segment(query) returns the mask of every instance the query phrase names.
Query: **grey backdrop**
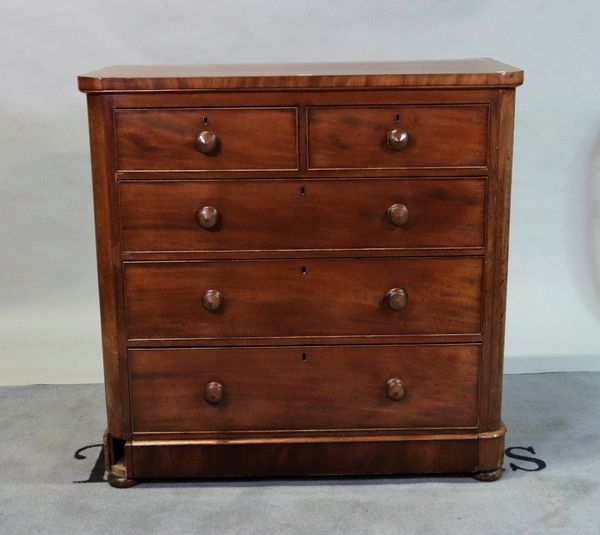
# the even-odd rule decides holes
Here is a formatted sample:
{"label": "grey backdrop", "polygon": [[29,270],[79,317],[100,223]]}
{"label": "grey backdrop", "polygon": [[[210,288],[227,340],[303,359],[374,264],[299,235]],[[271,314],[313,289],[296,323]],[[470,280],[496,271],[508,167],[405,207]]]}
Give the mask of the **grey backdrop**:
{"label": "grey backdrop", "polygon": [[490,1],[474,0],[392,2],[388,1],[198,1],[55,1],[3,0],[0,9],[0,384],[48,382],[93,382],[102,380],[85,97],[76,91],[76,74],[111,64],[284,62],[380,60],[475,57],[488,56],[525,68],[527,81],[518,93],[514,171],[507,336],[507,371],[600,370],[600,61],[600,11],[596,0],[572,0],[568,3],[549,0]]}

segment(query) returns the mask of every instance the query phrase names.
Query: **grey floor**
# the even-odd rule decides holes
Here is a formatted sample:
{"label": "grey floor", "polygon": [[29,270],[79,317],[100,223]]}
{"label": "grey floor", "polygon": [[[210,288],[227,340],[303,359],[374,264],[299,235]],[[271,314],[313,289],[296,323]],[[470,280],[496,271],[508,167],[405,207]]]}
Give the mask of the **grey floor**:
{"label": "grey floor", "polygon": [[600,373],[565,373],[506,376],[504,418],[509,430],[507,448],[512,458],[506,458],[504,478],[494,483],[480,483],[465,477],[274,480],[219,482],[146,483],[127,490],[113,489],[101,481],[103,474],[99,464],[99,442],[104,428],[103,391],[102,385],[0,387],[0,534],[59,533],[121,533],[276,534],[357,533],[391,534],[506,533],[551,533],[600,534]]}

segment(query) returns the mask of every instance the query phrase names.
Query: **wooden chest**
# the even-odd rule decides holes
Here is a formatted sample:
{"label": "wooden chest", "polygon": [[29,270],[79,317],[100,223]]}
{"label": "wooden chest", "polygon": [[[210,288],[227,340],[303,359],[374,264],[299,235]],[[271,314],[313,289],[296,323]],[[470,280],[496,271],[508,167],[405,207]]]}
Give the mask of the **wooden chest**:
{"label": "wooden chest", "polygon": [[182,67],[110,67],[79,77],[79,88],[88,95],[108,425],[105,441],[110,483],[123,487],[148,478],[428,473],[469,473],[488,481],[500,477],[505,430],[500,418],[512,140],[515,87],[522,83],[523,71],[489,60],[349,64]]}

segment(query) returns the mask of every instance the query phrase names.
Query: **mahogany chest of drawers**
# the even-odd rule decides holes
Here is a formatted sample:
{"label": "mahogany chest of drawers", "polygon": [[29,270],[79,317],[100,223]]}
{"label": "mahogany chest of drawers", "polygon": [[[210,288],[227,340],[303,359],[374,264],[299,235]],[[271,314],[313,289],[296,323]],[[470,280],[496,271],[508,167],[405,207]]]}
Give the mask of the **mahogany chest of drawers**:
{"label": "mahogany chest of drawers", "polygon": [[209,67],[110,67],[79,77],[79,88],[87,93],[90,129],[108,423],[104,449],[111,485],[124,487],[146,478],[352,474],[467,473],[489,480],[500,477],[505,430],[500,418],[512,139],[515,89],[524,79],[520,70],[490,59],[458,61]]}

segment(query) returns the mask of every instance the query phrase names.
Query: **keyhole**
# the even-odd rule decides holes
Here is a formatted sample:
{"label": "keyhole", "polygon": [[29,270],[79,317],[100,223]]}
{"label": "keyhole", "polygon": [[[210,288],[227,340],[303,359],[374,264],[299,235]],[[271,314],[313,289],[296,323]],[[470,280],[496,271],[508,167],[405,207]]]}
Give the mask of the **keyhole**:
{"label": "keyhole", "polygon": [[306,353],[302,353],[302,362],[306,362],[307,360],[307,355]]}
{"label": "keyhole", "polygon": [[299,191],[301,196],[304,196],[305,194],[305,188],[306,187],[302,186]]}
{"label": "keyhole", "polygon": [[397,123],[401,122],[400,121],[400,115],[398,114],[396,114],[395,121]]}
{"label": "keyhole", "polygon": [[203,125],[206,126],[208,125],[208,118],[206,115],[203,119]]}
{"label": "keyhole", "polygon": [[307,273],[307,268],[304,266],[302,266],[300,272],[302,275],[306,275]]}

